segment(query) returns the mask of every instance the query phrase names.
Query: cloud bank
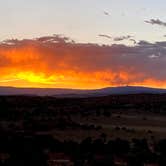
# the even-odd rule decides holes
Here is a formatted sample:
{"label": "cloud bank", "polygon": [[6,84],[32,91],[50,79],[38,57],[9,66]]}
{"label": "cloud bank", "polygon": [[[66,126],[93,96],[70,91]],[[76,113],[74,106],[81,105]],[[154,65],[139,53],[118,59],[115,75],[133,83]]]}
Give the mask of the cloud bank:
{"label": "cloud bank", "polygon": [[34,39],[14,40],[7,40],[0,43],[0,85],[7,86],[16,86],[23,87],[27,86],[40,87],[51,87],[74,88],[99,88],[109,86],[132,85],[138,85],[156,87],[166,87],[166,77],[165,79],[166,71],[166,42],[162,42],[150,43],[146,41],[141,41],[134,46],[128,46],[120,44],[106,45],[102,45],[87,43],[78,43],[70,39],[70,38],[57,35],[52,36],[47,36]]}

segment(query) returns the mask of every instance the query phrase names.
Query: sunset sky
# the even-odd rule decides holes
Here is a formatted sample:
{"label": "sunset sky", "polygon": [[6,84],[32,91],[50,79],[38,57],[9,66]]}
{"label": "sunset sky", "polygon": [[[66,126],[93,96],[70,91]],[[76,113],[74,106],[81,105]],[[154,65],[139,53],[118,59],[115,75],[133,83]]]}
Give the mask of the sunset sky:
{"label": "sunset sky", "polygon": [[130,85],[166,88],[166,2],[162,0],[72,0],[6,0],[0,2],[0,19],[1,23],[0,30],[0,86],[58,88],[92,89],[113,86],[121,86]]}

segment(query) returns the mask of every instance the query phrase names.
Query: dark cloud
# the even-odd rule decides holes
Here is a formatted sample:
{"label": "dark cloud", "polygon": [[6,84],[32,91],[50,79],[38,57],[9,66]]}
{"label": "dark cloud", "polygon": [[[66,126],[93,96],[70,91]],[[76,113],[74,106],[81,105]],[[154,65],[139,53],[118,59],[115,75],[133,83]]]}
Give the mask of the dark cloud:
{"label": "dark cloud", "polygon": [[121,41],[129,39],[134,36],[126,35],[128,36],[124,36],[116,37],[115,36],[114,41]]}
{"label": "dark cloud", "polygon": [[102,37],[109,39],[113,39],[112,40],[117,42],[125,40],[129,40],[133,42],[135,45],[137,43],[136,40],[133,39],[133,36],[130,35],[117,37],[113,37],[109,35],[104,34],[100,34],[97,36]]}
{"label": "dark cloud", "polygon": [[149,19],[151,20],[147,20],[144,22],[154,25],[158,25],[166,27],[166,22],[162,21],[159,19]]}
{"label": "dark cloud", "polygon": [[104,14],[105,15],[109,16],[111,14],[109,12],[105,11],[103,12]]}
{"label": "dark cloud", "polygon": [[112,39],[112,37],[108,35],[102,34],[97,35],[100,37],[109,38],[107,39]]}

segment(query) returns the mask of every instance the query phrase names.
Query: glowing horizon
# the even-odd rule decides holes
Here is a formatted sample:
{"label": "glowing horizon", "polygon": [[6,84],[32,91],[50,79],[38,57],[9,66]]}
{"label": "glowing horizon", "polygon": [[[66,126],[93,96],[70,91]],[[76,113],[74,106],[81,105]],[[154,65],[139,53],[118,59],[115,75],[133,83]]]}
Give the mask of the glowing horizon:
{"label": "glowing horizon", "polygon": [[[134,46],[130,46],[118,44],[114,45],[101,45],[89,43],[77,43],[69,38],[63,36],[55,35],[53,36],[47,36],[33,39],[13,40],[9,40],[3,41],[0,45],[0,86],[29,87],[52,88],[61,88],[84,89],[97,89],[107,87],[124,86],[128,85],[133,86],[142,86],[158,88],[166,88],[165,69],[165,51],[166,42],[162,42],[150,43],[143,41]],[[157,47],[161,50],[156,49]]]}

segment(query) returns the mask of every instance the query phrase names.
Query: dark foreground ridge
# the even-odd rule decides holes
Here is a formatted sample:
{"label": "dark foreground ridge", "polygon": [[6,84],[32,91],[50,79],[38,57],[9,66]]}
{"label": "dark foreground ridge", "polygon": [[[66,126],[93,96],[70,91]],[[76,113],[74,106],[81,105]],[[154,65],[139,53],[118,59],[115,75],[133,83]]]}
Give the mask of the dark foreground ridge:
{"label": "dark foreground ridge", "polygon": [[84,98],[58,98],[51,96],[0,96],[0,165],[9,166],[150,166],[166,166],[166,133],[165,129],[166,123],[166,94],[129,94],[127,95],[114,95],[98,97]]}

